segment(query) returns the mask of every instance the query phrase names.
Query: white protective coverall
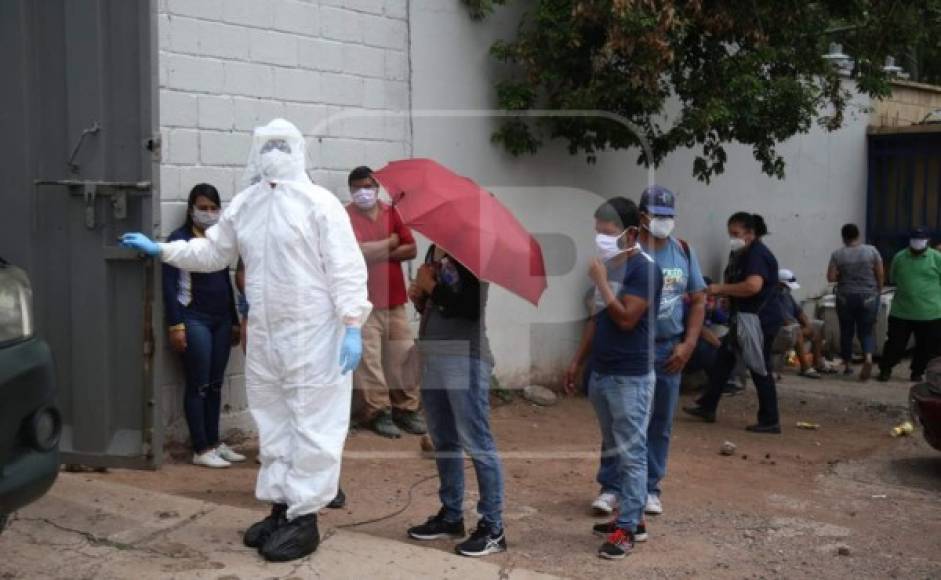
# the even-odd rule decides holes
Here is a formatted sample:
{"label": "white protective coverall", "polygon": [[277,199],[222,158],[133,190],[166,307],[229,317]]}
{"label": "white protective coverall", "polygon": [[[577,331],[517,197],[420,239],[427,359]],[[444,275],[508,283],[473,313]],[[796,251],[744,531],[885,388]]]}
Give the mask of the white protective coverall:
{"label": "white protective coverall", "polygon": [[311,182],[305,171],[305,142],[295,126],[281,118],[255,130],[245,179],[252,184],[238,194],[223,212],[217,225],[207,229],[204,238],[160,244],[162,260],[176,267],[198,272],[212,272],[227,267],[241,255],[246,268],[246,296],[250,305],[245,373],[248,404],[259,431],[261,468],[257,479],[256,496],[261,501],[288,504],[287,519],[317,512],[334,498],[338,489],[342,452],[349,425],[352,373],[341,374],[340,349],[346,326],[361,327],[372,309],[367,297],[367,269],[345,209],[333,194]]}

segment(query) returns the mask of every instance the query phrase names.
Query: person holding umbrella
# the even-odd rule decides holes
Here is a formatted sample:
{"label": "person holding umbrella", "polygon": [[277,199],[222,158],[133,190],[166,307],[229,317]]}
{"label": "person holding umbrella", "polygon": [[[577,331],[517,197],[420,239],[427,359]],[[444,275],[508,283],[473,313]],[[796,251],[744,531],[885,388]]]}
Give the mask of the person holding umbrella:
{"label": "person holding umbrella", "polygon": [[431,540],[443,537],[462,537],[465,532],[463,521],[464,467],[463,452],[472,458],[480,494],[478,509],[481,519],[469,538],[456,546],[457,553],[467,556],[482,556],[503,551],[507,548],[502,519],[504,484],[502,467],[489,422],[489,395],[493,361],[485,326],[485,311],[489,286],[439,247],[432,245],[409,290],[409,298],[422,317],[419,333],[419,345],[423,363],[421,397],[429,433],[436,451],[436,462],[440,483],[439,492],[442,508],[425,523],[408,529],[408,536],[417,540]]}
{"label": "person holding umbrella", "polygon": [[546,286],[545,267],[540,246],[495,196],[472,181],[429,159],[412,159],[393,162],[373,174],[386,190],[404,223],[434,242],[407,293],[422,317],[418,342],[422,363],[421,397],[428,429],[436,451],[441,509],[424,523],[406,531],[411,539],[422,540],[464,536],[463,511],[464,474],[463,453],[471,455],[481,495],[477,507],[481,519],[469,538],[457,545],[456,553],[466,556],[482,556],[507,550],[502,518],[504,502],[504,473],[489,423],[489,392],[494,361],[486,334],[485,317],[489,283],[495,283],[536,305]]}

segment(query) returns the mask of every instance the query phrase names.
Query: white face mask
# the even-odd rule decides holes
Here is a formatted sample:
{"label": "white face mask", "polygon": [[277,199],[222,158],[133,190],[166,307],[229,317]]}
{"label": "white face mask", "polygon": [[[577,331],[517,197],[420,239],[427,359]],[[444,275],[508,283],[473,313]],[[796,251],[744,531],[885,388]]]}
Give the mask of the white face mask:
{"label": "white face mask", "polygon": [[378,190],[374,188],[362,188],[355,190],[352,194],[352,201],[360,208],[366,210],[372,209],[376,205],[378,196]]}
{"label": "white face mask", "polygon": [[618,245],[618,240],[625,234],[615,235],[610,235],[598,233],[595,238],[596,248],[598,256],[603,260],[606,261],[618,255],[623,251]]}
{"label": "white face mask", "polygon": [[747,242],[740,238],[734,237],[730,239],[730,246],[732,252],[738,252],[742,250],[747,246]]}
{"label": "white face mask", "polygon": [[273,149],[264,153],[260,157],[260,170],[263,177],[269,180],[285,179],[290,177],[293,172],[293,161],[291,155],[278,149]]}
{"label": "white face mask", "polygon": [[219,220],[220,212],[217,210],[202,210],[193,208],[192,219],[195,224],[201,228],[206,229],[216,224]]}
{"label": "white face mask", "polygon": [[920,252],[926,250],[928,245],[928,239],[910,239],[910,247],[917,252]]}
{"label": "white face mask", "polygon": [[669,237],[674,229],[675,225],[675,220],[672,218],[651,218],[650,223],[647,229],[656,239],[665,239]]}

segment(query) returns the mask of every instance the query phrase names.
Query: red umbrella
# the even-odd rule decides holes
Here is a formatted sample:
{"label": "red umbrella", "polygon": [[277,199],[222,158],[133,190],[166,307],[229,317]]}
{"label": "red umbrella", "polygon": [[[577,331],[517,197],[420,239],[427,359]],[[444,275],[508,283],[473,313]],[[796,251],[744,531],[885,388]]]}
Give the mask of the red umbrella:
{"label": "red umbrella", "polygon": [[493,195],[468,178],[458,175],[431,159],[410,159],[392,162],[373,174],[388,192],[404,222],[442,248],[481,279],[501,286],[536,305],[547,286],[542,252],[538,243],[510,212]]}

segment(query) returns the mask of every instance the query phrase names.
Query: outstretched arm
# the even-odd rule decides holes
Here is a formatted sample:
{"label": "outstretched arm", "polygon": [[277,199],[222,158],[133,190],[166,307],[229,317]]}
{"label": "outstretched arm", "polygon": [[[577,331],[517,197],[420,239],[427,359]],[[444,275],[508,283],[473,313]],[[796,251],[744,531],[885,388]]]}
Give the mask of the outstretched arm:
{"label": "outstretched arm", "polygon": [[206,273],[218,271],[231,265],[239,255],[237,239],[231,217],[231,206],[224,211],[217,224],[207,229],[203,238],[194,238],[188,241],[179,241],[158,244],[160,251],[160,257],[163,261],[181,269]]}
{"label": "outstretched arm", "polygon": [[142,233],[136,232],[123,234],[120,239],[123,246],[154,256],[173,267],[194,272],[208,273],[220,270],[231,264],[238,255],[237,239],[231,220],[231,205],[223,214],[218,223],[207,230],[204,238],[194,238],[188,241],[180,240],[167,243],[157,243]]}

